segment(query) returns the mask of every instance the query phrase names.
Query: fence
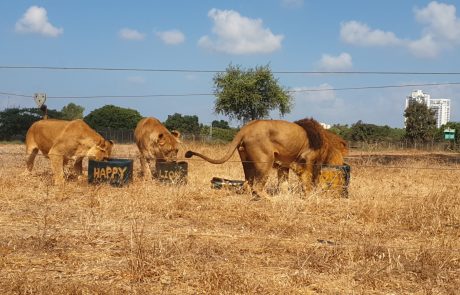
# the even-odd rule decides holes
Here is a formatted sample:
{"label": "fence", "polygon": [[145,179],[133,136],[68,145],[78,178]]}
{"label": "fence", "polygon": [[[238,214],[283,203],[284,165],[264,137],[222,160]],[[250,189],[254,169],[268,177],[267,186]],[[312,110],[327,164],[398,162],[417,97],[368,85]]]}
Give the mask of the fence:
{"label": "fence", "polygon": [[[460,143],[448,142],[444,141],[440,142],[413,143],[408,141],[392,142],[375,142],[373,143],[349,141],[349,146],[351,149],[355,149],[367,151],[386,150],[404,150],[411,149],[429,151],[460,151]],[[117,143],[126,143],[124,144],[134,143],[134,130],[125,129],[121,129],[103,128],[96,131],[101,134],[105,138],[113,140]],[[209,143],[222,142],[222,139],[216,139],[209,135],[185,133],[181,135],[181,139],[188,141]]]}
{"label": "fence", "polygon": [[119,129],[105,128],[101,128],[96,130],[97,132],[107,139],[113,140],[117,143],[134,143],[134,130],[128,129]]}
{"label": "fence", "polygon": [[395,142],[378,142],[372,143],[348,141],[350,149],[355,149],[367,151],[388,150],[406,150],[410,149],[428,151],[460,151],[460,143],[448,142],[429,142],[421,143],[405,141]]}

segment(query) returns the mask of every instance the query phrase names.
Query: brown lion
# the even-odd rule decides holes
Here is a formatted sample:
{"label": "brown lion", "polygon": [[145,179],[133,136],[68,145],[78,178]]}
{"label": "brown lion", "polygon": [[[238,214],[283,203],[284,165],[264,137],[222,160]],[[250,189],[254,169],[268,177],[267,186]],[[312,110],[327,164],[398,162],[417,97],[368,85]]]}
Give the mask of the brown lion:
{"label": "brown lion", "polygon": [[45,119],[33,123],[27,132],[25,141],[26,145],[27,161],[27,172],[31,172],[34,165],[34,160],[39,151],[50,159],[55,184],[62,184],[64,181],[64,166],[71,159],[75,160],[74,171],[81,176],[82,172],[82,162],[84,157],[94,158],[96,160],[102,160],[107,157],[110,157],[113,145],[112,141],[106,140],[83,121],[79,119],[71,121],[49,119]]}
{"label": "brown lion", "polygon": [[346,142],[336,135],[324,129],[319,123],[312,119],[305,119],[293,123],[281,120],[256,120],[249,123],[240,130],[230,144],[230,147],[225,156],[217,160],[193,151],[187,151],[185,157],[189,158],[195,155],[213,164],[221,164],[227,161],[237,148],[241,159],[247,184],[256,198],[268,196],[264,190],[271,168],[275,167],[278,171],[278,184],[287,180],[289,169],[293,170],[300,178],[305,192],[309,191],[317,182],[321,163],[341,164],[347,147]]}
{"label": "brown lion", "polygon": [[139,121],[134,133],[135,141],[140,153],[140,157],[141,169],[144,179],[152,179],[152,167],[154,167],[154,161],[175,161],[177,157],[180,134],[178,131],[174,131],[170,132],[158,119],[150,117],[151,118],[145,118]]}
{"label": "brown lion", "polygon": [[291,164],[296,163],[294,171],[303,180],[303,184],[306,190],[311,188],[312,165],[316,151],[310,147],[310,141],[304,128],[297,124],[291,122],[280,120],[255,120],[244,126],[236,135],[230,144],[230,147],[226,154],[220,159],[212,159],[199,153],[192,151],[187,151],[184,157],[189,158],[193,156],[197,156],[213,164],[221,164],[228,161],[237,148],[241,159],[247,184],[256,198],[268,196],[264,190],[271,168],[275,165],[281,171],[289,168]]}

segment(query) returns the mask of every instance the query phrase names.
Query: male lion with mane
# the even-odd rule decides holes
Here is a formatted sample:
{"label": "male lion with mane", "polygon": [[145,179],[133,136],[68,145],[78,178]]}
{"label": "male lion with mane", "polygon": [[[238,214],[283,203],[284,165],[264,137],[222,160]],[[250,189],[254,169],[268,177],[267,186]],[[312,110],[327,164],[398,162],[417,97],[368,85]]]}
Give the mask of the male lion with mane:
{"label": "male lion with mane", "polygon": [[268,197],[268,194],[264,190],[265,185],[272,167],[276,164],[278,168],[288,169],[293,162],[297,164],[293,170],[302,180],[306,190],[310,189],[311,183],[312,166],[309,164],[315,151],[311,149],[309,139],[304,129],[297,124],[282,120],[255,120],[243,126],[233,139],[227,152],[221,159],[212,159],[199,153],[192,151],[187,151],[184,157],[189,158],[193,156],[197,156],[213,164],[221,164],[227,161],[237,149],[243,166],[246,182],[255,198]]}
{"label": "male lion with mane", "polygon": [[71,159],[75,159],[74,170],[78,175],[82,175],[82,162],[84,157],[94,158],[96,160],[102,160],[107,157],[110,157],[113,145],[112,141],[106,140],[83,121],[79,119],[70,121],[51,119],[44,119],[33,123],[27,132],[26,137],[27,168],[26,172],[31,172],[34,165],[34,160],[39,151],[50,159],[55,184],[63,184],[64,180],[64,165]]}
{"label": "male lion with mane", "polygon": [[[264,190],[271,168],[275,167],[278,171],[278,184],[287,179],[289,169],[293,170],[299,177],[305,192],[309,191],[317,181],[318,176],[317,165],[321,163],[340,162],[336,157],[343,160],[341,150],[346,147],[346,143],[331,133],[323,129],[321,125],[312,119],[307,119],[308,121],[298,121],[294,123],[282,120],[255,120],[242,127],[230,144],[230,148],[221,159],[212,159],[195,151],[186,151],[185,158],[197,156],[213,164],[221,164],[228,161],[237,148],[243,165],[246,182],[255,198],[268,197],[268,195]],[[340,149],[335,149],[332,145],[342,145]]]}

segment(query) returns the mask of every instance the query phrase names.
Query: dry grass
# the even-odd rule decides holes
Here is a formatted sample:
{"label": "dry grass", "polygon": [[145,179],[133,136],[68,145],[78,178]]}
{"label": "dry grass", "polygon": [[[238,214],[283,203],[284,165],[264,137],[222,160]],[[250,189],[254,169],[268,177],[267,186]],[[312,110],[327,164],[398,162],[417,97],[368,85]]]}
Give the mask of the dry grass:
{"label": "dry grass", "polygon": [[[292,190],[272,197],[273,201],[251,201],[249,195],[211,188],[210,179],[214,176],[235,179],[243,179],[241,164],[237,160],[221,165],[213,165],[197,160],[190,160],[188,185],[176,187],[152,182],[142,182],[137,177],[129,187],[91,186],[84,179],[69,181],[63,191],[52,186],[48,159],[38,156],[35,169],[31,177],[21,175],[25,168],[22,145],[0,145],[0,241],[0,288],[3,294],[233,294],[457,294],[460,287],[460,177],[460,165],[424,155],[416,158],[407,157],[381,164],[378,158],[362,156],[351,160],[352,176],[348,199],[317,192],[302,196],[296,187],[297,179],[291,179]],[[188,145],[207,154],[222,155],[224,146]],[[115,155],[136,156],[135,146],[120,145],[115,148]],[[137,159],[134,164],[136,174],[140,165]]]}

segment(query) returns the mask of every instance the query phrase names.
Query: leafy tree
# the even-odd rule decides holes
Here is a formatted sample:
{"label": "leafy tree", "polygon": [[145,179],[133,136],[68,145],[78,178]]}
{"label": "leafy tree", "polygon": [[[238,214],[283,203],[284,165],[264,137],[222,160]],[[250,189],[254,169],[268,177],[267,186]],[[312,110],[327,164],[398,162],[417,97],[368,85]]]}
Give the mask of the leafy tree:
{"label": "leafy tree", "polygon": [[200,126],[198,116],[194,115],[190,116],[191,115],[184,115],[177,113],[176,113],[172,115],[168,115],[168,117],[164,123],[165,127],[169,129],[170,130],[177,130],[181,132],[181,133],[198,134],[200,133]]}
{"label": "leafy tree", "polygon": [[132,109],[119,107],[112,105],[106,105],[102,107],[94,110],[84,117],[84,121],[89,124],[92,128],[97,129],[109,128],[118,129],[135,129],[137,122],[143,118],[138,111]]}
{"label": "leafy tree", "polygon": [[386,141],[384,142],[398,141],[402,138],[403,130],[399,130],[391,128],[387,125],[381,126],[373,124],[369,124],[358,121],[357,123],[353,124],[350,130],[350,136],[351,140],[355,141],[368,142],[366,143]]}
{"label": "leafy tree", "polygon": [[228,122],[224,120],[220,120],[220,121],[215,120],[213,121],[212,121],[211,125],[213,128],[230,129],[229,123]]}
{"label": "leafy tree", "polygon": [[395,142],[400,141],[403,137],[405,132],[404,129],[398,128],[392,128],[386,125],[382,126],[371,124],[364,123],[360,120],[354,124],[350,127],[347,125],[342,125],[338,124],[331,127],[330,131],[331,131],[339,135],[346,140],[351,141],[358,141],[370,143],[373,142]]}
{"label": "leafy tree", "polygon": [[242,120],[244,124],[250,120],[260,119],[268,117],[271,110],[279,109],[280,115],[282,116],[290,112],[292,104],[292,98],[288,92],[278,85],[278,80],[274,78],[269,66],[260,66],[253,69],[244,70],[237,66],[229,65],[225,73],[218,73],[213,77],[214,85],[214,93],[216,97],[215,106],[215,112],[219,114],[223,114],[228,116],[232,119]]}
{"label": "leafy tree", "polygon": [[73,103],[69,103],[68,105],[63,107],[61,111],[62,115],[62,118],[66,120],[83,119],[83,117],[84,107],[77,105]]}
{"label": "leafy tree", "polygon": [[[23,140],[28,130],[33,123],[43,118],[44,113],[40,109],[34,108],[9,108],[0,112],[0,140]],[[61,113],[55,110],[48,110],[48,117],[51,118],[61,119]]]}
{"label": "leafy tree", "polygon": [[413,142],[424,142],[433,141],[436,130],[436,121],[434,111],[428,108],[425,104],[414,101],[409,103],[409,104],[405,111],[404,115],[406,119],[406,132],[405,137],[409,140]]}
{"label": "leafy tree", "polygon": [[351,139],[350,134],[351,133],[350,128],[347,124],[343,125],[339,124],[334,124],[329,130],[334,133],[340,136],[344,139],[346,140],[350,140]]}

